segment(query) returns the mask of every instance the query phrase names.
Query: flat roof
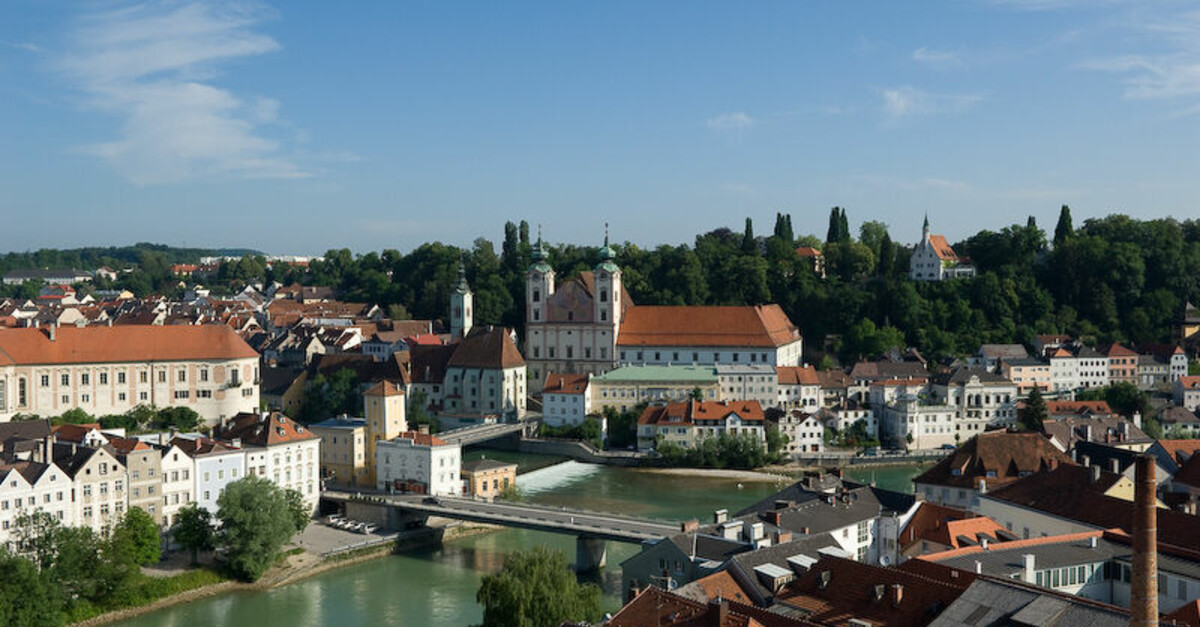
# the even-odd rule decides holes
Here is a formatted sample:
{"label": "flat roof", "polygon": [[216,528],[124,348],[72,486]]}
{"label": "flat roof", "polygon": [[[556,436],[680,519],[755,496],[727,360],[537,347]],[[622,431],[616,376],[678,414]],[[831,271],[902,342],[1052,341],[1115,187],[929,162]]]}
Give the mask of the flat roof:
{"label": "flat roof", "polygon": [[610,383],[621,382],[641,383],[660,382],[677,382],[716,383],[718,379],[713,366],[671,365],[623,366],[604,374],[593,377],[593,381]]}

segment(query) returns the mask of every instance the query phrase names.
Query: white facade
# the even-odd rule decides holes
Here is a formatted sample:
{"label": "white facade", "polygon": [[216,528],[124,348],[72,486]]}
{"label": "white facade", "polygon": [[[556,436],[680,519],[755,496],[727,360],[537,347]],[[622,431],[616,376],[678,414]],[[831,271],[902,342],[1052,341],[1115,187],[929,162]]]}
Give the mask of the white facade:
{"label": "white facade", "polygon": [[1017,415],[1016,405],[1018,393],[1018,389],[1015,383],[995,380],[981,381],[979,376],[972,374],[961,381],[952,381],[947,384],[935,383],[932,387],[932,396],[935,401],[942,402],[957,409],[958,414],[955,429],[963,441],[986,430],[987,426],[1009,426],[1016,423]]}
{"label": "white facade", "polygon": [[376,457],[377,489],[386,490],[394,486],[396,481],[424,483],[428,494],[436,496],[457,496],[462,494],[461,465],[461,447],[456,444],[449,444],[428,435],[409,432],[391,440],[380,441],[376,447]]}
{"label": "white facade", "polygon": [[[113,456],[104,449],[94,449],[89,459],[76,469],[73,478],[75,514],[76,525],[89,527],[97,533],[102,533],[108,527],[119,521],[128,507],[127,473],[125,467]],[[61,462],[62,458],[56,455],[56,460]]]}
{"label": "white facade", "polygon": [[722,401],[757,401],[763,408],[776,406],[779,396],[778,376],[775,367],[768,365],[715,365]]}
{"label": "white facade", "polygon": [[198,507],[205,509],[215,516],[218,510],[217,500],[227,485],[244,477],[245,473],[246,453],[240,449],[203,454],[193,457],[195,467],[193,475],[195,479],[193,493]]}
{"label": "white facade", "polygon": [[1078,354],[1072,354],[1064,349],[1050,356],[1051,388],[1053,392],[1062,392],[1108,386],[1110,382],[1110,370],[1108,358],[1090,349],[1081,349]]}
{"label": "white facade", "polygon": [[282,489],[292,489],[300,493],[310,510],[315,510],[319,495],[320,438],[302,441],[282,443],[266,447],[248,444],[244,447],[247,467],[246,472],[271,481]]}
{"label": "white facade", "polygon": [[446,394],[443,398],[445,414],[455,416],[495,416],[501,418],[521,419],[525,417],[527,392],[526,368],[523,364],[519,366],[501,369],[485,368],[464,368],[452,366],[447,368],[445,382]]}
{"label": "white facade", "polygon": [[193,478],[194,460],[177,446],[169,445],[159,449],[162,456],[161,466],[162,484],[161,489],[162,497],[161,518],[159,522],[166,528],[174,523],[175,517],[179,510],[195,500],[195,484]]}
{"label": "white facade", "polygon": [[827,411],[826,426],[840,433],[847,430],[860,420],[864,422],[868,436],[877,439],[879,435],[879,424],[875,411],[869,408],[836,408]]}
{"label": "white facade", "polygon": [[68,474],[54,464],[46,465],[31,462],[32,467],[40,468],[40,472],[32,482],[17,468],[0,469],[0,545],[12,551],[12,535],[16,519],[23,514],[28,514],[39,510],[47,513],[64,526],[76,525],[76,513],[73,500],[73,483]]}
{"label": "white facade", "polygon": [[893,446],[914,449],[933,449],[957,443],[956,433],[964,440],[971,437],[956,431],[957,415],[956,408],[945,405],[924,405],[914,396],[904,396],[883,407],[883,413],[880,427],[881,439]]}
{"label": "white facade", "polygon": [[799,409],[810,412],[815,411],[821,407],[821,393],[819,385],[809,384],[789,384],[779,383],[777,387],[777,397],[774,406],[786,409]]}
{"label": "white facade", "polygon": [[545,424],[556,427],[565,425],[572,426],[582,423],[591,412],[592,408],[590,391],[585,387],[584,391],[568,393],[543,393],[543,419]]}
{"label": "white facade", "polygon": [[781,434],[787,436],[788,441],[785,447],[786,452],[790,454],[818,453],[824,451],[824,425],[815,414],[806,413],[799,410],[794,410],[785,413],[779,420],[778,428]]}

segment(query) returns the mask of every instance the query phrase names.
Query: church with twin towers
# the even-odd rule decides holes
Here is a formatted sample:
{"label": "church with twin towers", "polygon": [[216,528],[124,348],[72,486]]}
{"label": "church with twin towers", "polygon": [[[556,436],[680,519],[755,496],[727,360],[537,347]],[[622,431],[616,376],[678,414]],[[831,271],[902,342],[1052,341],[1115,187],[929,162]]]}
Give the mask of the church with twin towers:
{"label": "church with twin towers", "polygon": [[622,273],[607,234],[595,267],[559,283],[540,236],[533,250],[533,260],[526,276],[526,328],[524,354],[529,370],[530,393],[540,393],[548,374],[601,374],[625,365],[741,365],[796,366],[802,363],[802,337],[799,330],[778,305],[726,306],[662,306],[636,305],[623,286]]}

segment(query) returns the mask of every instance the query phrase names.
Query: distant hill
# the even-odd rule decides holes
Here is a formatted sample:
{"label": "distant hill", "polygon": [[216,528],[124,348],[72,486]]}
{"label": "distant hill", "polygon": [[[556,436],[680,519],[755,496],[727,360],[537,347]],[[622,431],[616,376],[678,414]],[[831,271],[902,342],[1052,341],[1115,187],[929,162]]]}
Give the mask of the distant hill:
{"label": "distant hill", "polygon": [[139,264],[145,255],[154,254],[167,264],[184,263],[196,263],[201,257],[216,256],[262,255],[259,250],[236,248],[183,248],[143,242],[128,246],[90,247],[71,249],[45,249],[23,252],[9,252],[0,257],[0,274],[16,269],[39,268],[73,268],[85,270],[94,270],[102,266],[109,266],[115,269]]}

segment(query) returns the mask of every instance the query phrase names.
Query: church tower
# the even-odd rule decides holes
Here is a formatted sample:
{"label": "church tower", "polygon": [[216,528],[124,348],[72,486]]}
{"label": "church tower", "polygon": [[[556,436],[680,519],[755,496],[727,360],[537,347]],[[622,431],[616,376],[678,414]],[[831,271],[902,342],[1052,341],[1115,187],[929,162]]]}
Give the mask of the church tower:
{"label": "church tower", "polygon": [[921,245],[923,246],[928,244],[930,239],[930,227],[927,212],[924,219]]}
{"label": "church tower", "polygon": [[539,237],[532,254],[533,262],[527,274],[527,299],[526,303],[527,325],[544,323],[547,318],[546,304],[554,293],[555,287],[555,272],[547,262],[547,256],[544,249],[539,227]]}
{"label": "church tower", "polygon": [[465,268],[460,262],[458,272],[458,283],[451,297],[451,305],[450,328],[452,338],[461,339],[469,333],[473,325],[473,294],[467,281],[465,273]]}
{"label": "church tower", "polygon": [[606,223],[604,247],[600,250],[600,260],[593,270],[595,289],[594,300],[594,321],[598,328],[597,343],[600,350],[597,356],[601,360],[616,361],[616,344],[619,330],[622,307],[622,273],[619,266],[615,263],[615,252],[609,243],[608,229]]}
{"label": "church tower", "polygon": [[375,459],[377,443],[382,440],[391,440],[408,430],[404,390],[391,382],[384,380],[363,392],[367,465],[368,471],[368,480],[365,485],[376,486]]}

